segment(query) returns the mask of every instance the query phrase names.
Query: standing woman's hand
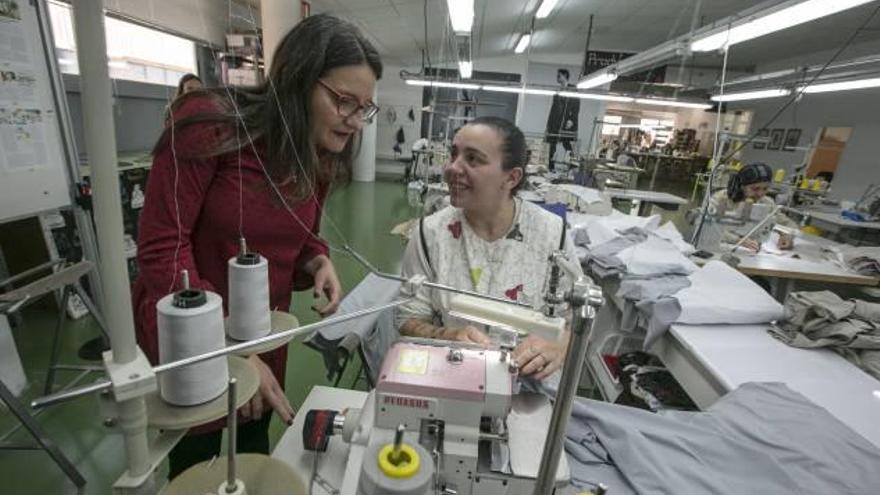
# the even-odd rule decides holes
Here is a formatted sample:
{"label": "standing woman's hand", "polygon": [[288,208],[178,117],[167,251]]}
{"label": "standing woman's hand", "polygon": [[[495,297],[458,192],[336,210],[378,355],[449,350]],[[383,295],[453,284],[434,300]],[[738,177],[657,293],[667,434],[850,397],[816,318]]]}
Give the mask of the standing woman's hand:
{"label": "standing woman's hand", "polygon": [[323,317],[329,316],[337,310],[342,294],[342,289],[332,261],[325,255],[318,255],[305,265],[305,269],[314,278],[314,297],[317,298],[322,295],[326,296],[328,303],[322,307],[317,307],[313,306],[313,309]]}

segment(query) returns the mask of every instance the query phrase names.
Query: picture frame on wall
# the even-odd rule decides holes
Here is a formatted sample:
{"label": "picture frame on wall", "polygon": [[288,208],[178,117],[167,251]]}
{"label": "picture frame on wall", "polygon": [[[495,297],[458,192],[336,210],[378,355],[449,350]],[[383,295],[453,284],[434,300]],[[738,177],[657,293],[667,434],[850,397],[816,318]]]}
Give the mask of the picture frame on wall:
{"label": "picture frame on wall", "polygon": [[787,129],[785,136],[783,147],[783,150],[791,152],[798,146],[802,131],[802,130],[797,128]]}
{"label": "picture frame on wall", "polygon": [[764,128],[759,130],[753,143],[753,148],[755,149],[762,150],[767,148],[769,136],[770,132],[769,129]]}
{"label": "picture frame on wall", "polygon": [[770,141],[767,146],[767,150],[781,150],[785,135],[785,129],[779,128],[773,129],[770,133]]}

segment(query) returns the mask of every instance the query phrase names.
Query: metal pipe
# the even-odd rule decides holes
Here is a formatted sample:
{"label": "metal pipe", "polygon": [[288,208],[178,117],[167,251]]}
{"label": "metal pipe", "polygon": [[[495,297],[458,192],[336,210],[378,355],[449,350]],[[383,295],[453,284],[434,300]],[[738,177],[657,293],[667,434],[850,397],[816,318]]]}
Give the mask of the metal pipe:
{"label": "metal pipe", "polygon": [[[464,295],[467,295],[486,300],[494,301],[516,306],[531,308],[529,305],[519,302],[475,292],[433,282],[425,281],[420,283],[426,287]],[[366,268],[370,272],[379,277],[404,283],[411,281],[400,275],[383,272],[379,270],[361,255],[348,245],[344,245],[344,250],[348,252],[352,257]]]}
{"label": "metal pipe", "polygon": [[509,437],[505,434],[502,434],[487,432],[479,432],[479,440],[484,441],[490,441],[507,442]]}
{"label": "metal pipe", "polygon": [[227,450],[227,474],[226,493],[233,493],[237,491],[236,468],[237,414],[237,379],[233,377],[229,378],[227,393],[228,397],[227,426],[228,445]]}
{"label": "metal pipe", "polygon": [[[112,102],[112,89],[108,70],[103,5],[102,0],[83,0],[72,3],[72,8],[80,74],[85,143],[89,153],[93,191],[94,214],[100,253],[99,271],[105,298],[113,297],[114,301],[104,300],[102,306],[105,312],[114,363],[121,365],[134,361],[138,354],[135,336],[127,262],[123,247],[123,227]],[[150,470],[149,447],[146,431],[146,407],[143,397],[120,402],[120,423],[124,434],[128,475],[135,477],[142,476]]]}
{"label": "metal pipe", "polygon": [[533,494],[538,495],[545,495],[553,492],[559,460],[562,452],[565,429],[571,412],[572,404],[580,377],[596,311],[594,306],[601,305],[601,298],[596,289],[582,278],[575,284],[577,293],[572,299],[573,312],[572,331],[568,345],[561,378],[555,401],[551,420],[545,442],[540,466]]}
{"label": "metal pipe", "polygon": [[406,428],[404,424],[399,424],[395,432],[393,444],[393,449],[391,454],[390,459],[393,463],[399,463],[403,444],[403,438]]}
{"label": "metal pipe", "polygon": [[[230,346],[203,354],[160,365],[153,368],[153,372],[157,374],[217,357],[248,350],[254,347],[267,343],[308,334],[324,327],[358,318],[370,314],[399,306],[411,300],[407,298],[383,305],[327,319],[311,324]],[[49,406],[85,395],[111,388],[112,384],[108,379],[87,386],[42,397],[31,402],[31,407],[36,409]]]}

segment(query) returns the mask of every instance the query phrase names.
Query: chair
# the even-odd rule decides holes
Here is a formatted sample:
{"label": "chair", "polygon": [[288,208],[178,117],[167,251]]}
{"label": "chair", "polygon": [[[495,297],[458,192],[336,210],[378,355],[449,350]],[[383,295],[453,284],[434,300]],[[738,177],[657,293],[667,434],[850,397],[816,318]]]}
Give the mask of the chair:
{"label": "chair", "polygon": [[[379,368],[386,352],[399,337],[394,322],[394,312],[393,308],[356,319],[322,328],[305,341],[305,345],[323,354],[328,380],[334,380],[334,386],[338,386],[354,354],[357,353],[361,361],[361,368],[352,387],[362,378],[367,382],[368,388],[374,388],[378,374]],[[401,282],[382,278],[370,272],[342,301],[336,315],[343,315],[388,303],[396,299],[399,293]]]}
{"label": "chair", "polygon": [[[0,294],[0,314],[6,315],[17,312],[28,304],[57,291],[61,291],[61,302],[58,319],[53,338],[46,382],[44,386],[44,394],[50,394],[53,389],[56,370],[77,370],[82,372],[63,388],[70,388],[92,371],[101,371],[101,367],[63,366],[58,364],[60,349],[60,335],[66,321],[67,304],[71,295],[76,292],[101,327],[103,344],[107,346],[106,328],[100,314],[80,283],[80,279],[94,269],[94,264],[88,261],[83,261],[66,266],[64,259],[49,262],[21,273],[0,283],[0,287],[9,287],[14,283],[44,271],[60,267],[60,269],[24,286]],[[75,485],[80,489],[86,484],[86,480],[57,446],[46,434],[36,421],[36,417],[42,410],[32,414],[0,380],[0,399],[18,420],[20,424],[4,434],[0,439],[0,450],[32,450],[36,448],[44,450]],[[25,427],[36,442],[36,447],[30,444],[5,442],[5,441],[21,427]]]}
{"label": "chair", "polygon": [[61,301],[57,324],[54,332],[44,393],[52,393],[56,371],[60,369],[82,371],[81,375],[72,382],[79,382],[88,372],[102,370],[98,367],[84,367],[58,365],[61,341],[61,332],[66,322],[68,300],[73,293],[77,294],[94,317],[102,333],[103,348],[109,348],[106,328],[103,319],[91,299],[81,285],[80,279],[94,269],[94,264],[88,260],[68,265],[65,260],[58,260],[44,264],[21,273],[1,283],[0,286],[9,286],[13,283],[49,269],[61,268],[37,280],[16,289],[0,294],[0,313],[11,314],[47,295],[60,291]]}

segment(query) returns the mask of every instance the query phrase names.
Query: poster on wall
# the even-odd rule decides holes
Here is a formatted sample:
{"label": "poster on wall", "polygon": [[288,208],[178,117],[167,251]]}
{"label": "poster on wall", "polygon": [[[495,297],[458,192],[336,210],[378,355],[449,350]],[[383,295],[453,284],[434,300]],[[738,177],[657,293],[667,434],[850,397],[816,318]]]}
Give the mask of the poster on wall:
{"label": "poster on wall", "polygon": [[[571,153],[573,149],[572,142],[577,140],[578,128],[578,120],[580,109],[580,99],[567,97],[556,94],[553,97],[550,109],[548,113],[545,134],[545,140],[549,145],[549,161],[551,171],[556,158],[557,143],[561,144],[566,152]],[[565,68],[558,68],[556,72],[557,82],[560,90],[576,91],[575,86],[569,83],[572,74]]]}
{"label": "poster on wall", "polygon": [[785,129],[778,128],[772,130],[770,134],[770,141],[767,147],[768,150],[779,150],[781,149],[785,134]]}
{"label": "poster on wall", "polygon": [[[608,51],[588,50],[584,58],[583,73],[585,75],[600,70],[615,64],[628,57],[634,55],[634,52],[614,52]],[[650,70],[629,74],[619,76],[617,81],[622,82],[655,83],[660,83],[664,81],[665,75],[664,67],[659,67]]]}
{"label": "poster on wall", "polygon": [[784,151],[795,151],[795,149],[798,145],[802,131],[801,129],[788,129],[785,136],[783,148]]}
{"label": "poster on wall", "polygon": [[50,165],[46,141],[47,125],[51,125],[52,110],[42,110],[37,91],[36,77],[32,66],[33,62],[17,2],[12,0],[0,0],[0,142],[3,153],[0,157],[0,167],[12,172],[29,170]]}

